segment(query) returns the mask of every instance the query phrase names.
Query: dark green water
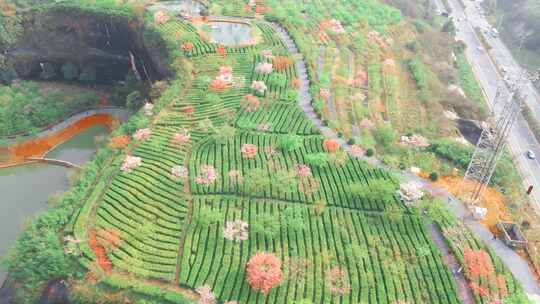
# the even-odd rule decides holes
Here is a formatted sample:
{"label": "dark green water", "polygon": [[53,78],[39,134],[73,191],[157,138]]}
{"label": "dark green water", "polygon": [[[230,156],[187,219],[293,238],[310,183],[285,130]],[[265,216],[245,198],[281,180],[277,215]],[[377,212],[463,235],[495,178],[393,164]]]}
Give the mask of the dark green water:
{"label": "dark green water", "polygon": [[[9,249],[14,243],[26,224],[33,218],[48,207],[48,198],[57,193],[67,190],[69,186],[68,177],[69,169],[63,167],[41,164],[33,164],[6,169],[0,169],[0,260],[5,257]],[[66,160],[79,165],[83,164],[95,154],[96,150],[95,137],[107,135],[107,128],[103,126],[94,126],[51,151],[46,157]],[[0,286],[5,278],[6,273],[0,267]]]}

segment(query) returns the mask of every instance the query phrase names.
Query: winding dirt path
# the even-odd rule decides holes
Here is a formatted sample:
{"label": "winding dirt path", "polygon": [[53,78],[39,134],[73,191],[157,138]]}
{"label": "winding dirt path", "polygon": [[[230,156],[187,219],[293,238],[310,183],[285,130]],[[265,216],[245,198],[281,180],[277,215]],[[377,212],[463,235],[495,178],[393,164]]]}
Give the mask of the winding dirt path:
{"label": "winding dirt path", "polygon": [[[296,67],[301,81],[300,92],[300,99],[299,104],[305,114],[321,132],[326,138],[330,138],[337,141],[345,151],[350,151],[351,147],[344,139],[338,137],[336,133],[323,125],[321,120],[317,117],[311,104],[312,97],[309,91],[309,80],[307,77],[306,63],[302,60],[297,60]],[[432,239],[439,249],[445,255],[445,261],[450,269],[457,270],[457,259],[453,253],[446,244],[442,232],[437,228],[430,227],[430,231]],[[462,302],[466,304],[471,304],[475,303],[471,291],[468,286],[467,282],[463,276],[453,271],[458,290],[458,294]],[[289,51],[294,55],[298,55],[298,50],[293,40],[285,29],[280,24],[272,23],[272,26],[285,42]],[[392,171],[379,161],[373,158],[365,158],[365,160],[375,166],[381,167],[387,170]]]}

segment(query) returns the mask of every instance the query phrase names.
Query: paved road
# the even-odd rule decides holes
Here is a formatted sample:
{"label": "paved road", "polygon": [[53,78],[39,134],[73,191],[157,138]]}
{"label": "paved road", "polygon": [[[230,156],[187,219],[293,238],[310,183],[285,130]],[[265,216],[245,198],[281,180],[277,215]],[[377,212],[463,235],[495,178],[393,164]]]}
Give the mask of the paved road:
{"label": "paved road", "polygon": [[[511,78],[518,79],[523,69],[521,68],[519,63],[514,58],[511,52],[499,37],[494,37],[490,34],[483,34],[487,42],[492,48],[488,51],[492,59],[499,68],[503,67],[507,72],[502,75],[507,75]],[[538,120],[540,120],[540,97],[532,82],[527,80],[522,91],[525,97],[526,102],[533,112]],[[481,13],[477,6],[470,1],[465,1],[466,6],[465,11],[468,16],[471,24],[475,27],[483,29],[493,28]],[[519,46],[520,41],[516,40],[514,43]]]}
{"label": "paved road", "polygon": [[[473,28],[482,22],[483,17],[479,15],[478,11],[470,0],[462,0],[468,5],[464,10],[458,0],[448,0],[452,10],[451,16],[456,20],[462,20],[456,22],[457,34],[457,39],[464,41],[467,44],[466,55],[487,98],[489,106],[494,112],[497,118],[501,113],[501,107],[493,107],[493,99],[495,95],[497,87],[497,83],[503,79],[492,59],[485,50],[478,50],[478,47],[482,47],[482,43]],[[540,156],[540,146],[522,116],[520,115],[519,119],[510,133],[508,141],[508,146],[519,170],[523,177],[524,181],[524,191],[529,185],[533,185],[535,189],[532,194],[532,198],[538,205],[540,202],[540,163],[536,160],[531,160],[527,158],[525,154],[528,149],[533,150],[536,155]],[[530,91],[531,87],[526,86],[523,91],[528,92],[527,104],[533,109],[540,120],[540,109],[535,98],[535,93]],[[493,51],[501,56],[506,57],[503,51]],[[501,45],[494,45],[497,50],[504,47],[501,42]],[[506,54],[511,57],[510,53]]]}

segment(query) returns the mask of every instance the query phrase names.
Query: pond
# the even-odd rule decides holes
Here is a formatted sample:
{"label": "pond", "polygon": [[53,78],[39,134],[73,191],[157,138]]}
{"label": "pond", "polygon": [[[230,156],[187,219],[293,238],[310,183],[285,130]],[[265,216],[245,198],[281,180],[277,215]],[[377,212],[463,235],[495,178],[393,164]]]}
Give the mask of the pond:
{"label": "pond", "polygon": [[196,16],[200,15],[200,13],[206,9],[204,5],[198,1],[190,0],[181,0],[177,1],[164,1],[156,3],[148,7],[148,10],[155,12],[156,11],[164,10],[174,14],[179,14],[185,16]]}
{"label": "pond", "polygon": [[240,23],[217,21],[213,21],[208,23],[210,30],[210,35],[212,42],[222,44],[226,46],[234,46],[252,44],[253,40],[253,36],[252,27],[249,25],[244,23]]}
{"label": "pond", "polygon": [[[0,193],[1,197],[0,204],[0,260],[6,256],[9,248],[13,245],[25,226],[34,216],[48,207],[47,200],[53,194],[69,189],[68,176],[70,169],[42,164],[31,164],[4,169],[0,169]],[[55,158],[72,162],[79,165],[83,164],[91,158],[97,150],[95,142],[96,136],[102,136],[107,134],[108,128],[102,125],[97,125],[86,130],[77,135],[47,154],[46,157]],[[6,274],[0,267],[0,285],[4,281]]]}

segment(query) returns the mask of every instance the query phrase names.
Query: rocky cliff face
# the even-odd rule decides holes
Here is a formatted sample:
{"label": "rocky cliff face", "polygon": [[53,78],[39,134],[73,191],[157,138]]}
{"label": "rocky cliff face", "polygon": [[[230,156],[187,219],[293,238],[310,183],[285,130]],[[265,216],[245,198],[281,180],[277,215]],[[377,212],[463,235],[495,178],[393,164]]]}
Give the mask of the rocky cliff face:
{"label": "rocky cliff face", "polygon": [[137,22],[118,17],[98,16],[77,12],[69,12],[58,10],[53,10],[45,13],[31,14],[26,17],[24,24],[24,33],[20,41],[6,51],[7,58],[13,65],[19,77],[24,78],[36,78],[43,74],[44,70],[53,74],[60,75],[63,66],[68,62],[75,66],[79,73],[86,71],[94,74],[97,82],[106,83],[117,80],[124,80],[126,74],[132,67],[132,57],[139,74],[144,78],[148,77],[154,81],[167,74],[166,65],[157,51],[149,51],[150,48],[163,46],[146,46],[143,39],[143,29]]}

